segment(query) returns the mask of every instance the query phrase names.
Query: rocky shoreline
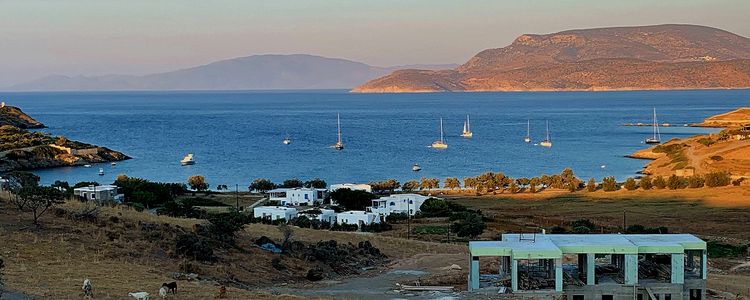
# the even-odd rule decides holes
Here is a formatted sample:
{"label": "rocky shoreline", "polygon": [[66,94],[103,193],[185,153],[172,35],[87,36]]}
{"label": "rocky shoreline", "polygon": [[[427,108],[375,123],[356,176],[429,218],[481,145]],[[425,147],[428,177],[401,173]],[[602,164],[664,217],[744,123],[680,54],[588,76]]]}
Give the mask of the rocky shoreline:
{"label": "rocky shoreline", "polygon": [[0,110],[0,172],[7,172],[21,170],[28,170],[68,166],[80,166],[88,164],[120,161],[130,159],[130,157],[120,152],[104,147],[69,140],[61,136],[55,136],[45,133],[27,130],[27,129],[46,128],[44,124],[32,118],[16,107],[4,106]]}

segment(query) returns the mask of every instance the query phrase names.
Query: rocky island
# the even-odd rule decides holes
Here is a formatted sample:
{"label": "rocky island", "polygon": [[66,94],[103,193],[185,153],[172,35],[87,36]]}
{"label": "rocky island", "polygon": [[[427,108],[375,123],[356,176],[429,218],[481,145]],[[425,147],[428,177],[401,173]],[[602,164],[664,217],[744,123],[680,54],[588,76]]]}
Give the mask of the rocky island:
{"label": "rocky island", "polygon": [[78,165],[125,160],[131,158],[124,154],[107,148],[69,140],[61,136],[54,136],[42,132],[26,130],[37,128],[45,128],[44,124],[32,118],[16,107],[4,106],[0,110],[0,172]]}
{"label": "rocky island", "polygon": [[722,30],[704,26],[667,24],[663,25],[572,30],[549,34],[525,34],[518,37],[507,47],[483,50],[458,68],[447,70],[400,70],[368,82],[354,89],[353,92],[376,93],[405,92],[492,91],[645,90],[688,89],[722,89],[750,87],[750,39]]}

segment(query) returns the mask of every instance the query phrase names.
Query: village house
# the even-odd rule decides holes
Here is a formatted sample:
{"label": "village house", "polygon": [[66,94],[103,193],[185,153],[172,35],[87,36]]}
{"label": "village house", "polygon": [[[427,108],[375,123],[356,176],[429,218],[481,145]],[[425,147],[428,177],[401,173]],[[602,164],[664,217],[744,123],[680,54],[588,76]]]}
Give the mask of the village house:
{"label": "village house", "polygon": [[327,189],[301,188],[279,188],[268,191],[269,200],[278,202],[281,206],[311,206],[316,203],[321,203],[327,195]]}
{"label": "village house", "polygon": [[103,185],[97,186],[92,185],[88,186],[75,188],[73,192],[74,195],[87,200],[91,200],[101,202],[114,202],[121,203],[124,199],[124,195],[118,193],[118,187],[114,185]]}
{"label": "village house", "polygon": [[279,220],[286,220],[288,221],[294,219],[298,216],[298,211],[294,208],[278,206],[261,206],[253,208],[253,216],[256,218],[260,218],[266,220],[272,221]]}
{"label": "village house", "polygon": [[392,195],[372,200],[372,206],[368,207],[368,211],[384,216],[387,216],[393,213],[408,213],[412,216],[419,212],[421,206],[429,197],[416,194],[394,194]]}
{"label": "village house", "polygon": [[354,224],[360,227],[363,225],[371,225],[375,223],[380,223],[380,218],[378,215],[371,212],[363,211],[345,211],[347,212],[338,213],[336,216],[336,220],[339,225],[350,224]]}
{"label": "village house", "polygon": [[343,184],[334,184],[330,186],[330,190],[331,192],[335,191],[339,189],[349,189],[353,191],[357,190],[364,191],[370,193],[372,193],[372,189],[371,185],[367,184],[366,184],[341,183]]}
{"label": "village house", "polygon": [[[499,241],[469,241],[470,258],[468,291],[493,294],[508,292],[519,295],[549,295],[548,299],[603,300],[661,299],[666,300],[703,300],[706,296],[707,262],[707,243],[691,234],[503,234]],[[495,260],[499,262],[498,272],[493,274],[480,274],[480,259],[485,262]]]}
{"label": "village house", "polygon": [[321,209],[313,208],[315,209],[310,209],[299,213],[305,216],[311,220],[317,220],[322,222],[326,222],[330,224],[336,223],[337,215],[335,211],[331,209]]}

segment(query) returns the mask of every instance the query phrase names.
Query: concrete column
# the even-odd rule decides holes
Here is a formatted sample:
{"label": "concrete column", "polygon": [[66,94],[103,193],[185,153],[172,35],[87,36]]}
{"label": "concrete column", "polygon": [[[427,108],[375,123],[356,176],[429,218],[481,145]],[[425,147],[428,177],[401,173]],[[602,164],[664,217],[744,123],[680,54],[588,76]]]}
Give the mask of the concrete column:
{"label": "concrete column", "polygon": [[469,281],[469,291],[471,291],[479,289],[479,269],[480,271],[479,262],[479,257],[473,256],[471,258],[470,264]]}
{"label": "concrete column", "polygon": [[625,284],[631,285],[638,283],[638,254],[624,254],[624,276]]}
{"label": "concrete column", "polygon": [[595,285],[595,254],[593,253],[589,253],[587,254],[586,255],[586,265],[587,285]]}
{"label": "concrete column", "polygon": [[563,276],[562,259],[555,259],[555,290],[559,292],[562,292],[563,288]]}
{"label": "concrete column", "polygon": [[518,290],[518,261],[514,259],[512,259],[511,268],[511,288],[513,292],[517,292]]}
{"label": "concrete column", "polygon": [[[701,272],[702,278],[703,280],[707,280],[707,275],[708,271],[707,266],[707,250],[703,250],[701,262],[702,266],[701,267]],[[701,298],[704,299],[706,298]]]}
{"label": "concrete column", "polygon": [[680,284],[684,283],[684,263],[685,255],[682,253],[678,254],[671,254],[671,283]]}

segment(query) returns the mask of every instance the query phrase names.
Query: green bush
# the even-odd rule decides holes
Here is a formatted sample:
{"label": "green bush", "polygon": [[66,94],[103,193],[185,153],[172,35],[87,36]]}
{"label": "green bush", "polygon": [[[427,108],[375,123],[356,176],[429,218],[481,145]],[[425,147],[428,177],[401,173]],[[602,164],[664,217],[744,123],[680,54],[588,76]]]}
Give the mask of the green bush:
{"label": "green bush", "polygon": [[587,228],[591,231],[595,230],[597,227],[591,220],[587,219],[577,219],[579,220],[572,221],[569,225],[573,228],[581,227],[585,227]]}
{"label": "green bush", "polygon": [[708,137],[706,137],[698,139],[698,142],[703,145],[708,147],[714,144],[715,142],[714,140]]}
{"label": "green bush", "polygon": [[480,214],[472,213],[465,213],[463,218],[451,224],[451,231],[455,233],[460,237],[468,237],[473,238],[482,234],[486,226],[482,217]]}
{"label": "green bush", "polygon": [[677,189],[683,189],[687,187],[688,185],[688,180],[684,178],[673,174],[668,178],[667,183],[667,187],[672,190]]}
{"label": "green bush", "polygon": [[638,186],[634,178],[630,177],[628,177],[623,185],[627,190],[634,190],[638,188]]}
{"label": "green bush", "polygon": [[346,210],[365,210],[365,208],[372,205],[372,199],[378,198],[374,194],[359,190],[353,190],[346,188],[336,190],[330,194],[331,199],[335,200],[338,205],[342,207]]}
{"label": "green bush", "polygon": [[293,220],[292,223],[296,226],[300,227],[301,228],[310,228],[312,224],[311,225],[311,221],[308,217],[304,216],[299,216],[299,217]]}
{"label": "green bush", "polygon": [[178,236],[175,242],[176,248],[176,253],[200,261],[210,261],[214,260],[213,250],[209,242],[200,238],[194,234],[190,233],[188,234],[183,234]]}
{"label": "green bush", "polygon": [[594,178],[590,178],[587,183],[586,188],[588,192],[592,192],[596,191],[597,187],[597,184]]}
{"label": "green bush", "polygon": [[662,189],[666,188],[667,184],[663,177],[661,176],[656,176],[652,182],[654,187],[658,189]]}
{"label": "green bush", "polygon": [[640,187],[644,190],[649,190],[653,187],[652,180],[650,176],[645,176],[641,178],[639,182]]}
{"label": "green bush", "polygon": [[718,161],[722,161],[723,159],[723,157],[719,155],[714,155],[709,157],[711,160]]}
{"label": "green bush", "polygon": [[736,246],[723,243],[715,241],[707,241],[707,248],[708,256],[712,258],[729,257],[742,257],[747,255],[748,251],[748,245]]}
{"label": "green bush", "polygon": [[726,186],[730,184],[731,182],[731,177],[729,173],[727,172],[713,172],[705,175],[705,185],[709,187],[715,187]]}
{"label": "green bush", "polygon": [[635,224],[628,226],[626,229],[626,233],[631,234],[668,234],[669,232],[668,228],[666,227],[655,227],[657,228],[646,227],[642,225],[636,224]]}
{"label": "green bush", "polygon": [[602,189],[605,191],[616,191],[618,188],[617,183],[614,177],[610,176],[608,177],[603,178],[602,183]]}
{"label": "green bush", "polygon": [[699,175],[696,175],[688,177],[688,187],[691,188],[700,188],[704,186],[704,178]]}
{"label": "green bush", "polygon": [[583,226],[576,226],[578,227],[573,227],[572,233],[577,234],[587,234],[591,233],[591,229],[587,227]]}
{"label": "green bush", "polygon": [[550,229],[550,233],[555,234],[563,234],[567,233],[567,229],[561,226],[555,226]]}

